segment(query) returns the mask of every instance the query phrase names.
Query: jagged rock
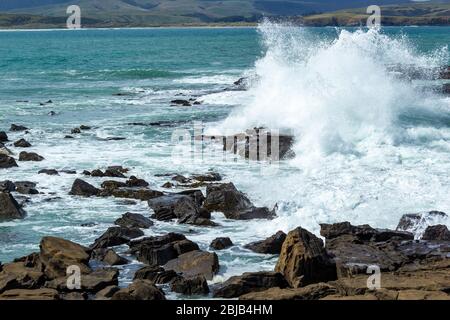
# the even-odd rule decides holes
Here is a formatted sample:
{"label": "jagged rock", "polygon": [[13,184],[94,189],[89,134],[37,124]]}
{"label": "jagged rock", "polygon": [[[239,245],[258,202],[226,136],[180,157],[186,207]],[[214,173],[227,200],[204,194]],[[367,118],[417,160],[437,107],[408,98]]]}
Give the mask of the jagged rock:
{"label": "jagged rock", "polygon": [[18,167],[17,163],[16,163],[15,159],[5,154],[1,153],[0,154],[0,169],[10,168],[14,167]]}
{"label": "jagged rock", "polygon": [[27,153],[29,152],[22,151],[19,155],[19,161],[30,161],[39,162],[44,160],[45,158],[41,156],[36,153],[32,152]]}
{"label": "jagged rock", "polygon": [[425,231],[422,237],[423,240],[435,240],[446,241],[450,241],[450,232],[446,226],[444,225],[436,225],[434,226],[429,226]]}
{"label": "jagged rock", "polygon": [[10,263],[3,265],[0,274],[0,293],[7,290],[18,289],[38,289],[44,284],[45,278],[44,274],[42,271],[42,265],[36,253],[27,257],[23,257],[22,260],[17,260],[12,263]]}
{"label": "jagged rock", "polygon": [[8,180],[4,180],[6,181],[0,181],[0,192],[12,192],[16,190],[16,186],[15,185],[12,181]]}
{"label": "jagged rock", "polygon": [[188,279],[181,277],[176,278],[175,280],[171,282],[171,290],[174,292],[180,293],[184,295],[205,295],[209,293],[209,288],[206,279],[202,276],[192,278],[188,278]]}
{"label": "jagged rock", "polygon": [[402,216],[396,229],[398,231],[407,231],[413,233],[417,239],[420,238],[423,233],[427,227],[433,225],[440,224],[446,219],[448,219],[448,215],[446,213],[438,211],[431,211],[429,212],[416,213],[406,214]]}
{"label": "jagged rock", "polygon": [[71,190],[69,194],[72,195],[84,196],[87,197],[94,196],[98,195],[98,194],[100,190],[88,183],[80,179],[76,179],[73,184]]}
{"label": "jagged rock", "polygon": [[10,128],[10,131],[16,132],[20,131],[24,131],[29,130],[27,127],[20,125],[12,124]]}
{"label": "jagged rock", "polygon": [[299,227],[289,232],[283,244],[279,259],[274,270],[283,274],[290,286],[295,288],[314,283],[327,281],[336,279],[336,266],[324,248],[323,241],[305,229]]}
{"label": "jagged rock", "polygon": [[120,256],[113,250],[111,249],[101,248],[99,249],[95,249],[91,254],[91,258],[102,262],[112,266],[120,265],[124,265],[130,262],[126,259]]}
{"label": "jagged rock", "polygon": [[[199,207],[202,206],[203,203],[205,199],[205,197],[202,192],[203,191],[196,189],[192,189],[194,190],[185,190],[178,193],[180,195],[186,195],[192,198]],[[205,217],[208,218],[210,218],[210,216]]]}
{"label": "jagged rock", "polygon": [[245,273],[240,276],[236,276],[232,277],[226,281],[214,290],[214,297],[227,298],[234,298],[251,292],[255,292],[267,290],[267,289],[276,287],[280,288],[284,288],[288,287],[288,284],[284,278],[282,274],[275,272],[256,272],[252,273]]}
{"label": "jagged rock", "polygon": [[112,300],[166,300],[165,296],[162,290],[158,289],[151,281],[147,280],[135,280],[128,288],[122,289],[117,292],[112,296]]}
{"label": "jagged rock", "polygon": [[59,175],[58,171],[54,169],[43,169],[39,171],[38,174],[56,175]]}
{"label": "jagged rock", "polygon": [[262,291],[255,292],[251,292],[243,295],[238,298],[241,300],[318,300],[330,295],[333,295],[338,293],[337,289],[331,285],[324,283],[316,283],[304,287],[298,288],[286,288],[282,289],[277,287]]}
{"label": "jagged rock", "polygon": [[171,270],[164,270],[164,268],[157,266],[147,266],[138,270],[135,274],[134,279],[144,279],[149,280],[155,284],[165,284],[170,282],[180,276],[175,271]]}
{"label": "jagged rock", "polygon": [[141,240],[134,241],[130,243],[131,252],[136,253],[138,260],[151,266],[162,265],[184,253],[199,249],[198,245],[188,239],[183,235],[174,233],[170,233],[165,235],[145,238]]}
{"label": "jagged rock", "polygon": [[14,142],[14,146],[16,147],[27,148],[32,146],[29,142],[22,138],[23,139],[17,140],[19,141]]}
{"label": "jagged rock", "polygon": [[168,262],[164,265],[164,269],[169,270],[173,270],[178,273],[181,273],[183,276],[188,278],[203,275],[207,280],[211,280],[214,276],[219,270],[219,263],[217,255],[214,253],[196,250],[197,251],[192,251],[182,254],[176,258]]}
{"label": "jagged rock", "polygon": [[153,222],[149,219],[140,214],[133,213],[127,212],[121,218],[117,219],[114,223],[122,227],[131,228],[140,228],[147,229],[153,226]]}
{"label": "jagged rock", "polygon": [[266,239],[265,240],[253,242],[244,246],[246,248],[255,252],[263,254],[280,254],[282,246],[286,238],[286,234],[282,231],[278,231],[277,233]]}
{"label": "jagged rock", "polygon": [[143,236],[144,234],[140,229],[136,228],[113,227],[109,227],[103,235],[96,239],[94,243],[90,248],[93,249],[106,248],[119,245],[129,243],[133,239]]}
{"label": "jagged rock", "polygon": [[[95,293],[109,286],[118,285],[118,281],[119,271],[114,268],[106,268],[102,269],[99,269],[87,274],[83,274],[80,279],[81,281],[81,291],[86,292]],[[63,276],[50,281],[45,284],[46,287],[58,290],[59,291],[72,291],[67,286],[67,276]]]}
{"label": "jagged rock", "polygon": [[354,226],[347,222],[341,222],[343,223],[329,224],[321,224],[321,229],[320,233],[327,239],[333,239],[343,235],[351,235],[355,237],[361,241],[369,241],[380,242],[394,239],[403,240],[410,240],[414,239],[414,235],[410,232],[387,230],[389,229],[374,229],[368,225]]}
{"label": "jagged rock", "polygon": [[95,300],[110,300],[114,294],[120,290],[121,289],[117,286],[113,285],[114,286],[109,286],[103,289],[96,293],[95,298]]}
{"label": "jagged rock", "polygon": [[38,190],[35,189],[36,185],[36,183],[27,181],[22,181],[18,182],[15,182],[16,190],[17,192],[23,194],[32,195],[39,194]]}
{"label": "jagged rock", "polygon": [[0,300],[28,300],[26,301],[33,300],[59,300],[59,295],[57,291],[52,289],[44,288],[40,289],[31,290],[23,289],[18,289],[10,290],[3,292],[0,296]]}
{"label": "jagged rock", "polygon": [[0,131],[0,142],[7,142],[9,141],[6,132],[2,131]]}
{"label": "jagged rock", "polygon": [[88,248],[82,246],[73,242],[64,239],[53,237],[43,237],[40,243],[40,260],[44,266],[44,272],[48,279],[54,279],[60,277],[65,277],[69,266],[76,265],[79,267],[82,274],[86,274],[92,272],[88,264],[90,256]]}
{"label": "jagged rock", "polygon": [[25,217],[26,213],[17,202],[12,195],[8,192],[0,192],[0,219],[22,219]]}
{"label": "jagged rock", "polygon": [[194,179],[201,182],[215,182],[220,181],[222,180],[222,176],[218,173],[213,172],[209,172],[205,174],[196,174],[191,176],[192,178],[193,179]]}
{"label": "jagged rock", "polygon": [[232,246],[234,245],[229,237],[220,237],[215,239],[211,242],[210,247],[216,250],[222,250]]}

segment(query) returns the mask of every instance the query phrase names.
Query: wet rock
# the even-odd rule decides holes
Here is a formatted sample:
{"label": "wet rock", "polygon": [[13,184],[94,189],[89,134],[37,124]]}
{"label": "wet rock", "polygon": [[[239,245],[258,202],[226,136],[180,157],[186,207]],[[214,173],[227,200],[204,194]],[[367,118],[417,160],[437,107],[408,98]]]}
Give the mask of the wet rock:
{"label": "wet rock", "polygon": [[182,254],[175,259],[171,260],[164,265],[164,269],[169,270],[173,270],[178,273],[181,273],[184,277],[191,278],[189,277],[204,276],[207,280],[211,280],[214,276],[219,270],[219,263],[217,255],[214,253],[196,250],[197,251],[192,251]]}
{"label": "wet rock", "polygon": [[23,219],[26,215],[26,213],[17,202],[13,196],[8,192],[0,192],[0,218],[1,220],[8,219]]}
{"label": "wet rock", "polygon": [[175,280],[171,282],[171,291],[178,293],[185,295],[205,295],[209,293],[209,288],[206,279],[202,276],[192,278],[187,278],[179,277],[175,279]]}
{"label": "wet rock", "polygon": [[142,179],[140,179],[136,178],[138,177],[132,176],[126,181],[126,185],[129,187],[148,187],[149,185],[149,183]]}
{"label": "wet rock", "polygon": [[82,274],[86,274],[92,272],[88,264],[90,256],[88,248],[82,246],[73,242],[64,239],[53,237],[43,237],[40,243],[40,260],[44,266],[44,272],[48,279],[55,279],[61,277],[66,277],[67,268],[70,266],[75,265],[79,267]]}
{"label": "wet rock", "polygon": [[166,300],[165,296],[162,290],[157,288],[151,281],[147,280],[134,280],[132,284],[128,288],[122,289],[117,292],[112,296],[112,300],[144,300],[148,301],[153,300]]}
{"label": "wet rock", "polygon": [[21,125],[12,124],[10,128],[10,131],[16,132],[30,130],[26,127]]}
{"label": "wet rock", "polygon": [[64,139],[74,139],[74,137],[70,135],[66,135],[65,134]]}
{"label": "wet rock", "polygon": [[286,234],[282,231],[278,231],[277,233],[266,239],[265,240],[253,242],[244,246],[246,248],[255,252],[263,254],[280,254],[282,246],[286,238]]}
{"label": "wet rock", "polygon": [[444,94],[449,95],[450,95],[450,83],[445,83],[447,84],[443,84],[442,91]]}
{"label": "wet rock", "polygon": [[36,162],[43,161],[45,158],[41,156],[36,153],[32,152],[28,152],[22,151],[24,152],[20,152],[19,157],[19,161],[32,161]]}
{"label": "wet rock", "polygon": [[16,186],[15,185],[12,181],[8,180],[4,180],[6,181],[0,181],[0,192],[12,192],[16,190]]}
{"label": "wet rock", "polygon": [[102,171],[98,169],[94,170],[93,170],[90,175],[93,177],[104,177],[104,175],[103,171]]}
{"label": "wet rock", "polygon": [[72,129],[71,130],[71,134],[80,134],[81,133],[81,129],[79,128],[74,128]]}
{"label": "wet rock", "polygon": [[106,180],[108,181],[104,181],[101,185],[101,188],[111,191],[120,188],[127,187],[127,184],[123,182],[111,180]]}
{"label": "wet rock", "polygon": [[222,176],[218,173],[213,172],[209,172],[205,174],[196,174],[191,176],[192,178],[193,179],[194,179],[201,182],[215,182],[220,181],[222,180]]}
{"label": "wet rock", "polygon": [[100,248],[101,249],[96,249],[92,251],[91,255],[91,259],[95,259],[96,260],[112,266],[129,264],[128,260],[120,256],[113,250],[112,249]]}
{"label": "wet rock", "polygon": [[94,244],[90,247],[91,249],[106,248],[110,247],[129,243],[133,239],[143,236],[144,234],[140,229],[136,228],[112,227],[110,227],[102,236],[95,240]]}
{"label": "wet rock", "polygon": [[450,232],[446,226],[444,225],[436,225],[434,226],[429,226],[425,231],[422,237],[423,240],[433,240],[446,241],[450,241]]}
{"label": "wet rock", "polygon": [[313,234],[303,228],[299,227],[289,232],[283,244],[279,259],[274,270],[283,274],[290,286],[295,288],[314,283],[328,281],[336,279],[336,266],[334,262],[325,250],[322,240],[318,238]]}
{"label": "wet rock", "polygon": [[[200,207],[203,203],[205,199],[205,198],[201,190],[195,189],[191,190],[185,190],[178,193],[180,195],[186,195],[190,197],[195,201],[196,205]],[[209,216],[203,216],[206,218],[210,218],[210,214]]]}
{"label": "wet rock", "polygon": [[121,226],[121,227],[132,228],[140,228],[147,229],[153,226],[153,222],[149,219],[140,214],[133,213],[127,212],[129,213],[126,213],[120,218],[115,221],[115,224]]}
{"label": "wet rock", "polygon": [[72,170],[68,169],[69,170],[63,169],[65,170],[62,170],[59,172],[72,175],[77,174],[77,171],[76,170]]}
{"label": "wet rock", "polygon": [[19,141],[14,142],[14,146],[16,147],[27,148],[32,146],[29,142],[22,138],[23,139],[17,140]]}
{"label": "wet rock", "polygon": [[9,141],[6,132],[2,131],[0,131],[0,142],[7,142]]}
{"label": "wet rock", "polygon": [[108,137],[104,140],[109,141],[122,141],[127,139],[124,137]]}
{"label": "wet rock", "polygon": [[[197,208],[193,200],[189,196],[176,194],[172,194],[168,195],[162,196],[149,200],[148,203],[149,207],[154,211],[154,215],[152,217],[158,220],[166,221],[178,218],[178,216],[182,217],[187,214],[193,215],[197,213]],[[177,206],[177,212],[174,211]]]}
{"label": "wet rock", "polygon": [[236,276],[232,277],[222,284],[216,289],[214,291],[214,297],[223,298],[234,298],[252,292],[264,291],[270,288],[284,288],[288,287],[288,284],[284,278],[283,275],[277,272],[256,272],[252,273],[245,273],[240,276]]}
{"label": "wet rock", "polygon": [[[119,271],[114,268],[102,268],[81,276],[81,287],[80,291],[84,292],[95,293],[107,287],[111,286],[118,285],[118,281]],[[63,276],[47,282],[45,285],[48,289],[49,288],[55,289],[61,292],[70,291],[72,290],[67,287],[67,276]]]}
{"label": "wet rock", "polygon": [[123,173],[118,170],[111,168],[109,168],[105,170],[104,175],[106,177],[126,178],[126,177]]}
{"label": "wet rock", "polygon": [[39,171],[38,174],[56,175],[59,175],[59,172],[57,170],[53,169],[43,169]]}
{"label": "wet rock", "polygon": [[97,292],[95,296],[95,300],[110,300],[114,294],[120,290],[121,289],[117,286],[114,285],[110,286],[109,286]]}
{"label": "wet rock", "polygon": [[163,196],[163,193],[159,191],[154,190],[145,188],[130,188],[126,187],[128,188],[120,188],[112,190],[111,192],[106,194],[101,194],[104,195],[109,195],[117,198],[134,199],[143,201],[147,201],[155,198]]}
{"label": "wet rock", "polygon": [[91,172],[87,170],[85,170],[81,173],[84,175],[91,176]]}
{"label": "wet rock", "polygon": [[177,105],[187,106],[191,106],[191,104],[188,100],[180,99],[174,99],[176,100],[172,100],[171,103]]}
{"label": "wet rock", "polygon": [[398,231],[405,231],[412,232],[416,238],[420,238],[423,233],[428,226],[439,224],[449,217],[446,213],[438,211],[431,211],[429,212],[416,213],[406,214],[402,216],[396,229]]}
{"label": "wet rock", "polygon": [[157,266],[147,266],[138,270],[135,274],[134,279],[145,279],[150,281],[155,284],[164,284],[169,283],[175,279],[179,277],[179,276],[175,271],[171,270],[164,270],[164,268]]}
{"label": "wet rock", "polygon": [[325,283],[318,283],[316,284],[312,284],[305,287],[299,288],[286,288],[282,289],[277,287],[262,291],[248,293],[243,295],[238,298],[241,300],[318,300],[331,295],[337,294],[338,290],[333,286],[329,284]]}
{"label": "wet rock", "polygon": [[177,176],[172,177],[172,181],[175,181],[181,183],[186,183],[190,181],[189,179],[184,176],[180,175],[175,175]]}
{"label": "wet rock", "polygon": [[16,190],[19,193],[29,195],[34,195],[39,194],[38,190],[35,189],[36,185],[36,183],[27,181],[17,181],[19,182],[15,182]]}
{"label": "wet rock", "polygon": [[442,68],[439,75],[440,79],[443,79],[450,80],[450,66],[448,67],[446,67]]}
{"label": "wet rock", "polygon": [[213,240],[210,245],[211,248],[217,250],[222,250],[227,248],[233,246],[233,244],[230,238],[226,237],[220,237]]}
{"label": "wet rock", "polygon": [[174,184],[170,182],[167,182],[160,187],[165,188],[169,189],[174,187]]}
{"label": "wet rock", "polygon": [[0,300],[24,300],[28,301],[33,300],[59,300],[59,295],[57,291],[53,289],[42,288],[40,289],[31,290],[23,289],[18,289],[10,290],[3,292],[0,296]]}
{"label": "wet rock", "polygon": [[80,179],[76,179],[73,184],[71,190],[69,194],[72,195],[82,196],[89,197],[98,195],[98,194],[100,190],[88,183]]}
{"label": "wet rock", "polygon": [[1,153],[0,154],[0,169],[10,168],[14,167],[18,167],[17,163],[16,163],[15,159],[5,154]]}
{"label": "wet rock", "polygon": [[80,128],[82,130],[91,130],[92,128],[92,127],[84,125],[81,125]]}
{"label": "wet rock", "polygon": [[370,241],[379,242],[386,241],[394,239],[401,240],[410,240],[414,239],[414,235],[409,232],[389,230],[387,229],[374,229],[368,225],[354,226],[347,222],[341,222],[343,223],[329,224],[321,224],[321,229],[320,233],[327,239],[333,239],[339,237],[343,235],[351,235],[355,237],[361,241]]}
{"label": "wet rock", "polygon": [[135,252],[138,260],[151,266],[162,265],[184,253],[199,249],[198,245],[188,239],[183,235],[174,233],[170,233],[165,235],[145,238],[141,240],[134,241],[130,243],[131,252]]}

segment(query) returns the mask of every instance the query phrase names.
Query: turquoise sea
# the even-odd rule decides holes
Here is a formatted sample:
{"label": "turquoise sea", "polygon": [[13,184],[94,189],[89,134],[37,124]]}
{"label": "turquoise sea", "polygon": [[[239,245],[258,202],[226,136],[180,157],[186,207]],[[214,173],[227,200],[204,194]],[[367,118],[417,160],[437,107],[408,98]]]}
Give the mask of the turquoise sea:
{"label": "turquoise sea", "polygon": [[[289,231],[300,224],[317,233],[319,223],[346,220],[381,227],[394,227],[403,213],[431,210],[450,211],[450,98],[437,91],[445,80],[402,78],[389,71],[432,73],[435,67],[449,64],[450,27],[394,27],[375,32],[353,29],[343,30],[332,28],[299,28],[267,24],[256,28],[168,28],[146,29],[0,31],[0,131],[7,131],[12,122],[30,127],[29,133],[7,132],[12,142],[24,137],[33,145],[30,149],[45,157],[45,161],[20,163],[18,168],[0,170],[0,180],[33,181],[41,193],[22,200],[28,215],[24,220],[0,222],[0,261],[5,262],[37,250],[40,239],[48,234],[89,245],[125,212],[137,212],[149,216],[151,212],[145,202],[130,203],[110,198],[80,198],[67,195],[76,176],[99,187],[104,178],[85,178],[80,172],[119,164],[132,169],[131,173],[150,182],[152,188],[161,190],[168,177],[155,177],[160,173],[200,174],[211,169],[220,173],[250,197],[255,204],[272,207],[278,203],[278,218],[272,221],[231,221],[216,213],[212,219],[222,225],[217,228],[203,228],[156,221],[154,227],[145,231],[147,235],[181,231],[207,251],[210,241],[218,236],[229,236],[236,246],[218,253],[221,269],[213,283],[246,271],[272,270],[277,257],[256,254],[242,248],[243,244],[265,238],[280,230]],[[199,161],[193,161],[191,155],[173,156],[174,143],[170,140],[175,129],[191,129],[193,121],[202,121],[209,132],[239,132],[255,125],[263,125],[293,131],[297,139],[295,159],[280,162],[276,175],[261,174],[261,167],[266,165],[237,158],[224,160],[220,153],[206,156]],[[50,168],[77,170],[77,175],[44,176],[37,171]],[[134,262],[122,268],[121,284],[129,282],[140,263]],[[197,99],[201,104],[188,107],[171,105],[171,99]],[[63,139],[72,129],[81,125],[90,125],[92,129],[70,139]],[[233,83],[244,75],[252,79],[249,90],[238,90]],[[110,141],[110,137],[122,137],[126,140]],[[16,154],[22,150],[11,147]]]}

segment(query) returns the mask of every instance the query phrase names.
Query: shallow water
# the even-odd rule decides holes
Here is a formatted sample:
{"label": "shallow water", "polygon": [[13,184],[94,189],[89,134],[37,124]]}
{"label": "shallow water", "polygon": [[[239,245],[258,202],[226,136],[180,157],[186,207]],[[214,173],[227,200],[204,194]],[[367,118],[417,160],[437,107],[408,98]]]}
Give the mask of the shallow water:
{"label": "shallow water", "polygon": [[[149,235],[178,231],[184,232],[204,250],[216,236],[229,236],[237,246],[218,252],[221,270],[214,283],[245,271],[272,270],[277,257],[254,254],[239,246],[272,235],[278,230],[288,231],[300,225],[318,234],[319,223],[343,221],[393,229],[403,213],[437,210],[450,212],[449,192],[450,152],[450,99],[428,89],[436,82],[399,79],[386,71],[386,64],[400,64],[404,71],[412,67],[428,68],[449,62],[447,46],[450,42],[450,28],[386,28],[380,33],[352,30],[342,32],[333,28],[301,29],[267,24],[258,28],[194,29],[161,29],[0,32],[0,130],[7,130],[12,122],[22,124],[32,129],[25,137],[34,146],[29,149],[46,157],[44,162],[21,162],[20,167],[1,171],[0,179],[36,181],[42,194],[33,196],[25,208],[29,215],[22,221],[0,222],[0,261],[5,262],[37,250],[40,238],[46,235],[60,236],[88,246],[126,211],[150,215],[147,203],[136,202],[134,206],[112,198],[80,198],[67,195],[74,179],[79,176],[98,187],[104,178],[83,178],[81,171],[121,164],[132,169],[130,173],[148,181],[155,190],[168,180],[155,174],[174,172],[187,175],[215,170],[249,195],[256,205],[272,207],[278,203],[278,218],[272,221],[229,221],[217,212],[212,216],[222,226],[218,228],[202,228],[155,221],[155,226],[145,232]],[[203,121],[208,132],[233,133],[259,124],[294,132],[297,139],[295,160],[283,161],[276,167],[223,155],[219,149],[213,154],[208,150],[201,160],[190,153],[173,154],[175,143],[170,140],[175,129],[192,129],[192,121]],[[241,75],[259,75],[249,91],[226,91]],[[77,175],[50,176],[36,174],[43,168],[76,169]],[[203,104],[191,107],[171,106],[170,101],[179,98],[197,98]],[[135,260],[121,272],[122,284],[127,284],[139,264]],[[82,124],[94,127],[71,139],[63,139],[71,129]],[[167,121],[178,124],[174,126],[136,126],[129,123]],[[101,139],[118,136],[127,138],[122,141],[105,141]],[[24,133],[8,133],[12,141],[19,139]],[[91,227],[80,227],[89,222],[98,223]],[[51,99],[54,103],[39,105]]]}

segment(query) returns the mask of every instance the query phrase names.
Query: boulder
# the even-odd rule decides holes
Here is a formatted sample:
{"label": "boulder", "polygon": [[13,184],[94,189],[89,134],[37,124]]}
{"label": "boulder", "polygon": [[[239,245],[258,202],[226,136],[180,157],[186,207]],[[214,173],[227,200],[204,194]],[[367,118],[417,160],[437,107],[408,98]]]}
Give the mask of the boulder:
{"label": "boulder", "polygon": [[[44,284],[45,278],[44,274],[42,271],[42,265],[37,254],[33,254],[28,257],[24,257],[22,261],[17,260],[12,263],[10,263],[3,265],[0,274],[0,293],[8,290],[17,289],[38,289]],[[32,255],[35,258],[31,258]]]}
{"label": "boulder", "polygon": [[279,259],[274,270],[283,274],[291,287],[295,288],[318,282],[324,282],[336,279],[336,266],[334,262],[325,250],[322,240],[318,238],[313,234],[303,228],[299,227],[289,232],[283,244]]}
{"label": "boulder", "polygon": [[6,132],[2,131],[0,131],[0,142],[7,142],[9,141]]}
{"label": "boulder", "polygon": [[96,169],[92,171],[90,175],[93,177],[104,177],[104,175],[103,171],[99,170],[100,169]]}
{"label": "boulder", "polygon": [[16,186],[15,185],[12,181],[8,180],[3,180],[5,181],[0,181],[0,192],[12,192],[16,190]]}
{"label": "boulder", "polygon": [[79,128],[74,128],[72,129],[71,130],[71,134],[80,134],[81,133],[81,129]]}
{"label": "boulder", "polygon": [[59,175],[58,171],[54,169],[43,169],[39,171],[38,174],[56,175]]}
{"label": "boulder", "polygon": [[10,131],[14,132],[23,131],[30,130],[26,127],[21,125],[12,124],[10,128]]}
{"label": "boulder", "polygon": [[166,221],[178,218],[180,223],[188,223],[193,224],[192,222],[197,218],[205,218],[204,214],[200,209],[195,201],[192,197],[188,195],[178,194],[171,194],[155,198],[148,201],[149,207],[154,211],[154,215],[152,217],[158,220]]}
{"label": "boulder", "polygon": [[131,176],[126,182],[126,186],[131,187],[148,187],[149,185],[149,183],[142,179],[138,179],[137,177],[133,176]]}
{"label": "boulder", "polygon": [[22,138],[23,139],[17,140],[19,141],[14,142],[14,146],[16,147],[27,148],[32,146],[29,142]]}
{"label": "boulder", "polygon": [[422,240],[433,240],[446,241],[450,241],[450,232],[447,227],[448,226],[442,225],[437,225],[433,226],[429,226],[425,231],[422,237]]}
{"label": "boulder", "polygon": [[175,271],[171,270],[164,270],[164,268],[157,266],[146,266],[136,271],[134,279],[145,279],[150,281],[155,284],[164,284],[169,283],[173,280],[179,277],[179,276]]}
{"label": "boulder", "polygon": [[197,250],[196,251],[192,251],[182,254],[176,258],[167,262],[164,266],[164,270],[173,270],[178,273],[180,273],[185,277],[190,278],[188,277],[204,276],[207,280],[211,280],[214,276],[219,270],[219,263],[217,255],[213,253]]}
{"label": "boulder", "polygon": [[230,278],[214,290],[214,297],[221,298],[235,298],[248,293],[262,291],[275,287],[280,288],[285,288],[289,286],[282,274],[275,272],[267,272],[259,272],[245,273],[240,276],[235,276]]}
{"label": "boulder", "polygon": [[151,227],[154,223],[148,218],[147,218],[140,214],[133,213],[127,212],[121,218],[117,219],[114,223],[119,226],[129,228],[140,228],[147,229]]}
{"label": "boulder", "polygon": [[[80,279],[81,281],[81,291],[84,292],[95,293],[101,290],[110,286],[118,286],[118,281],[119,271],[114,268],[105,268],[103,269],[99,269],[87,274],[83,274]],[[67,291],[72,291],[67,286],[67,276],[63,276],[47,282],[45,285],[48,289],[49,288],[55,289],[62,292]]]}
{"label": "boulder", "polygon": [[104,263],[113,266],[120,265],[124,265],[130,262],[126,259],[120,256],[113,250],[112,249],[100,248],[101,249],[96,249],[92,251],[91,255],[91,259],[93,259]]}
{"label": "boulder", "polygon": [[44,160],[45,158],[41,156],[36,153],[32,152],[28,152],[22,151],[19,155],[19,161],[30,161],[39,162]]}
{"label": "boulder", "polygon": [[36,183],[27,181],[18,181],[20,182],[15,182],[16,190],[19,193],[28,195],[32,195],[39,194],[38,190],[36,190]]}
{"label": "boulder", "polygon": [[107,192],[103,192],[103,191],[101,192],[106,194],[104,195],[109,195],[109,193],[113,190],[120,188],[127,187],[127,184],[123,182],[112,180],[106,180],[108,181],[104,181],[101,185],[101,188],[107,190]]}
{"label": "boulder", "polygon": [[15,159],[7,155],[0,152],[0,169],[12,168],[13,167],[18,167],[17,163],[16,163]]}
{"label": "boulder", "polygon": [[112,168],[109,168],[105,170],[104,175],[106,177],[126,178],[126,177],[123,173],[116,169]]}
{"label": "boulder", "polygon": [[73,184],[71,190],[69,194],[72,195],[82,196],[89,197],[98,195],[98,194],[100,190],[88,183],[80,179],[76,179]]}
{"label": "boulder", "polygon": [[210,248],[217,250],[222,250],[232,246],[234,245],[229,237],[220,237],[213,240],[210,245]]}
{"label": "boulder", "polygon": [[106,248],[110,247],[129,243],[133,239],[143,236],[144,234],[140,229],[136,228],[114,227],[110,227],[103,235],[96,239],[94,243],[89,247],[92,249]]}
{"label": "boulder", "polygon": [[0,192],[0,219],[22,219],[25,217],[26,213],[17,202],[12,195],[8,192]]}
{"label": "boulder", "polygon": [[38,301],[45,300],[59,300],[59,295],[57,291],[53,289],[45,288],[40,289],[31,290],[23,289],[18,289],[10,290],[3,292],[0,296],[0,300],[40,300]]}
{"label": "boulder", "polygon": [[264,240],[253,242],[246,245],[244,247],[257,253],[266,254],[280,254],[282,246],[286,238],[286,234],[282,231],[278,231],[277,233],[268,238]]}
{"label": "boulder", "polygon": [[79,267],[82,274],[87,274],[91,272],[91,270],[88,264],[90,256],[88,248],[82,246],[73,242],[64,239],[53,237],[43,237],[40,243],[40,255],[39,257],[44,267],[44,272],[48,279],[53,279],[67,276],[67,268],[70,266],[75,265]]}
{"label": "boulder", "polygon": [[243,295],[238,298],[241,300],[318,300],[330,295],[333,295],[338,293],[337,289],[331,285],[326,283],[316,283],[304,287],[298,288],[286,288],[282,289],[277,287],[271,288],[263,291],[251,292]]}
{"label": "boulder", "polygon": [[115,189],[110,192],[106,194],[101,193],[104,195],[111,196],[119,198],[132,199],[140,200],[143,201],[147,201],[151,199],[163,196],[162,192],[145,188],[130,188],[126,187],[128,188],[121,188]]}
{"label": "boulder", "polygon": [[326,238],[327,240],[332,239],[339,237],[343,235],[350,235],[355,237],[361,241],[366,241],[381,242],[391,240],[413,240],[414,236],[412,233],[403,231],[397,231],[385,229],[374,229],[368,225],[354,226],[347,222],[341,222],[343,223],[327,224],[321,224],[321,229],[320,234]]}
{"label": "boulder", "polygon": [[180,99],[174,99],[176,100],[172,100],[171,103],[177,105],[187,106],[191,106],[191,104],[188,100]]}
{"label": "boulder", "polygon": [[120,289],[118,286],[114,285],[110,286],[109,286],[97,292],[95,296],[95,300],[110,300],[114,294],[120,290]]}
{"label": "boulder", "polygon": [[191,176],[191,178],[201,182],[213,182],[222,181],[222,176],[218,173],[213,172],[209,172],[205,174],[196,174]]}
{"label": "boulder", "polygon": [[194,278],[187,278],[179,277],[172,281],[170,285],[173,292],[179,293],[185,295],[205,295],[209,293],[209,288],[206,280],[204,276],[199,276]]}
{"label": "boulder", "polygon": [[112,300],[166,300],[165,296],[162,290],[156,287],[151,281],[147,280],[134,280],[132,284],[128,288],[122,289],[113,294]]}

